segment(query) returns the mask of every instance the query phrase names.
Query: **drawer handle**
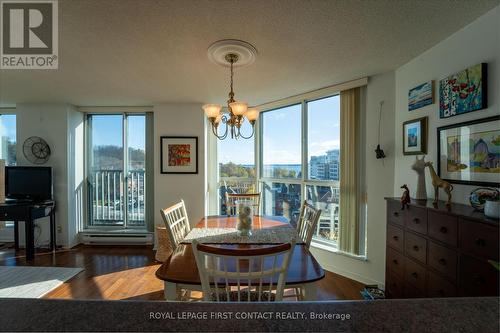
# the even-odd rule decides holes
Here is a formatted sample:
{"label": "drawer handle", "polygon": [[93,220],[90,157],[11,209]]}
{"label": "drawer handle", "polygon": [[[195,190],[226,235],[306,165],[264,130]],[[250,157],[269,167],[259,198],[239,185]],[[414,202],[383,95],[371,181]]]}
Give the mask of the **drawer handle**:
{"label": "drawer handle", "polygon": [[419,218],[414,218],[413,221],[415,224],[420,224],[420,222]]}
{"label": "drawer handle", "polygon": [[475,241],[476,245],[479,246],[483,247],[486,246],[486,242],[485,240],[481,238],[477,238]]}
{"label": "drawer handle", "polygon": [[399,215],[399,213],[397,212],[393,212],[393,216],[398,217]]}
{"label": "drawer handle", "polygon": [[444,227],[444,226],[440,228],[440,232],[444,234],[448,232],[446,231],[448,231],[446,227]]}
{"label": "drawer handle", "polygon": [[440,265],[445,266],[446,266],[446,262],[447,263],[445,259],[444,258],[440,258],[442,259],[438,259],[440,260],[438,261]]}
{"label": "drawer handle", "polygon": [[396,265],[398,265],[398,260],[394,259],[393,258],[393,263]]}
{"label": "drawer handle", "polygon": [[419,251],[419,247],[416,245],[414,245],[413,248],[414,251],[418,252]]}
{"label": "drawer handle", "polygon": [[411,277],[418,278],[418,273],[417,272],[413,272],[411,275],[413,276]]}
{"label": "drawer handle", "polygon": [[394,237],[393,235],[393,239],[396,241],[400,240],[399,239],[399,237],[395,235]]}

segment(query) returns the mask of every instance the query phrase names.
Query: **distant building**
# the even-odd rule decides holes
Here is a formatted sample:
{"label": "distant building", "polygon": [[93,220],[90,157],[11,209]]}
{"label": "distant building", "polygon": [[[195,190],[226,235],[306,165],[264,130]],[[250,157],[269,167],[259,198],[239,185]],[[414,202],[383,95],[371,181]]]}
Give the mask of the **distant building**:
{"label": "distant building", "polygon": [[326,180],[339,180],[339,173],[340,169],[339,160],[340,155],[338,149],[336,149],[327,151],[325,155],[319,156],[311,156],[310,163],[310,175],[311,179]]}

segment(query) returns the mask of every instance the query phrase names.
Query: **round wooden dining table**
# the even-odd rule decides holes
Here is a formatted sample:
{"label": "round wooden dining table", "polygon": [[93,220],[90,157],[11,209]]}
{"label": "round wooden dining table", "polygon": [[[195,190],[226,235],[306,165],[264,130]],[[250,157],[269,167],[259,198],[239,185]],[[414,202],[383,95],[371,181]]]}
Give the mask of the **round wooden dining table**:
{"label": "round wooden dining table", "polygon": [[[165,299],[172,301],[178,300],[179,290],[183,289],[201,291],[201,284],[198,270],[192,248],[191,243],[181,243],[173,252],[170,256],[160,267],[156,272],[156,277],[164,281],[164,291]],[[297,243],[294,249],[286,277],[286,288],[301,287],[304,294],[304,300],[312,301],[317,299],[317,281],[325,278],[325,272],[308,249],[303,243]],[[237,217],[233,216],[210,216],[202,218],[193,228],[236,228]],[[292,227],[286,218],[278,216],[255,216],[252,225],[253,229],[262,229],[280,227]],[[259,248],[269,246],[269,244],[233,244],[223,244],[224,247],[235,248]]]}

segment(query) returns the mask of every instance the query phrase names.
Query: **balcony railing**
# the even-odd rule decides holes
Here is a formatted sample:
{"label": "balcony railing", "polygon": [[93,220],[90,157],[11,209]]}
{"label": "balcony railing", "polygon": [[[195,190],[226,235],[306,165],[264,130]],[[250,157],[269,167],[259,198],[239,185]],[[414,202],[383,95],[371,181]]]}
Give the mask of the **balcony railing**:
{"label": "balcony railing", "polygon": [[[127,173],[126,179],[124,179],[124,172],[120,170],[97,170],[92,173],[90,195],[92,207],[92,217],[90,221],[90,226],[124,226],[125,220],[127,221],[127,226],[138,227],[145,225],[145,172],[142,170],[131,171]],[[128,201],[125,207],[125,192],[124,183],[127,187]],[[127,219],[124,218],[126,213]]]}

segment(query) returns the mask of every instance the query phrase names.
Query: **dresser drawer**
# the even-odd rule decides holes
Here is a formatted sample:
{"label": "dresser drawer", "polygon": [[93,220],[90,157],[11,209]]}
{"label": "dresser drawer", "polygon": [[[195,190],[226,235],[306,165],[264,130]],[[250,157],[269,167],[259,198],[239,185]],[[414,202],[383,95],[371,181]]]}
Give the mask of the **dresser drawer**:
{"label": "dresser drawer", "polygon": [[404,224],[404,218],[406,214],[406,210],[401,210],[401,205],[399,202],[395,201],[387,201],[387,217],[389,222],[403,226]]}
{"label": "dresser drawer", "polygon": [[404,234],[403,229],[391,225],[387,225],[387,244],[393,248],[401,252],[404,252]]}
{"label": "dresser drawer", "polygon": [[438,275],[432,272],[428,272],[428,276],[427,295],[429,297],[456,297],[456,286]]}
{"label": "dresser drawer", "polygon": [[387,250],[386,261],[387,259],[386,265],[387,269],[393,274],[398,276],[400,278],[404,278],[404,271],[405,259],[403,255],[396,251],[388,247]]}
{"label": "dresser drawer", "polygon": [[410,257],[411,257],[424,264],[428,261],[426,260],[427,256],[427,240],[424,238],[408,232],[405,232],[405,254]]}
{"label": "dresser drawer", "polygon": [[404,287],[404,290],[403,294],[405,298],[422,298],[426,297],[425,292],[421,289],[417,288],[414,286],[406,283]]}
{"label": "dresser drawer", "polygon": [[447,277],[455,281],[457,277],[457,266],[458,256],[456,251],[447,248],[430,241],[428,251],[429,249],[428,263],[431,267],[440,272]]}
{"label": "dresser drawer", "polygon": [[426,282],[426,268],[418,264],[410,259],[406,258],[405,265],[405,282],[409,283],[420,290],[425,290]]}
{"label": "dresser drawer", "polygon": [[428,215],[428,232],[429,236],[433,238],[449,245],[455,247],[457,246],[458,234],[458,218],[454,216],[445,214],[438,213],[433,211],[429,210]]}
{"label": "dresser drawer", "polygon": [[427,213],[426,209],[413,206],[410,206],[404,217],[405,223],[406,228],[424,235],[427,234]]}
{"label": "dresser drawer", "polygon": [[402,298],[403,296],[404,285],[403,280],[390,273],[387,273],[386,278],[386,284],[385,289],[386,287],[385,293],[387,298]]}
{"label": "dresser drawer", "polygon": [[25,220],[28,215],[26,211],[28,208],[28,206],[16,205],[4,205],[0,213],[0,221],[14,221]]}
{"label": "dresser drawer", "polygon": [[499,255],[499,231],[498,227],[490,226],[460,218],[460,246],[463,252],[481,257],[498,261]]}
{"label": "dresser drawer", "polygon": [[460,261],[461,265],[460,280],[460,296],[499,296],[499,272],[490,264],[486,261],[479,260],[462,254]]}

